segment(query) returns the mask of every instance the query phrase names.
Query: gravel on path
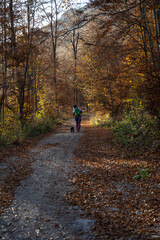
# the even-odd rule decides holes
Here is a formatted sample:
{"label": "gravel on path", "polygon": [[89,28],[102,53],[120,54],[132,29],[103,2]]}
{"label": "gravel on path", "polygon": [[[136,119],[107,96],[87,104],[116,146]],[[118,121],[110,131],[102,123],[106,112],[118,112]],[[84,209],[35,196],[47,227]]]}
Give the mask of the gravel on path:
{"label": "gravel on path", "polygon": [[42,239],[47,240],[51,239],[68,240],[85,240],[94,239],[92,232],[92,228],[96,221],[85,218],[84,212],[77,206],[70,205],[66,202],[64,196],[70,191],[74,191],[73,186],[69,176],[73,176],[77,170],[72,158],[74,157],[73,152],[75,147],[78,143],[79,137],[83,135],[83,126],[81,132],[70,132],[70,126],[75,125],[74,120],[72,119],[65,122],[61,127],[56,134],[51,135],[38,142],[37,146],[32,149],[28,154],[28,158],[32,158],[33,160],[32,166],[33,172],[27,179],[22,181],[20,186],[16,188],[15,196],[10,206],[6,208],[0,217],[0,239],[7,240],[28,240],[30,239],[35,240]]}

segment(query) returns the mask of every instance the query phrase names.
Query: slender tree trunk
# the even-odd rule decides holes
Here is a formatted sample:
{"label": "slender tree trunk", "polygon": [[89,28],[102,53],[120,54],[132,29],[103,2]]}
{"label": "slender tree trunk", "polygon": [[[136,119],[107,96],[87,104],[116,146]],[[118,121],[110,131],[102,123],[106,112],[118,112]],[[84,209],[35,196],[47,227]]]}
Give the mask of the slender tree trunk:
{"label": "slender tree trunk", "polygon": [[74,78],[73,82],[74,88],[74,95],[73,104],[75,104],[75,102],[78,106],[79,102],[79,97],[78,99],[79,92],[77,88],[77,55],[78,51],[79,35],[79,31],[76,35],[76,30],[74,27],[72,37],[71,43],[72,41],[72,46],[74,58]]}
{"label": "slender tree trunk", "polygon": [[[54,8],[53,5],[53,0],[51,0],[51,20],[50,24],[51,28],[51,37],[52,45],[53,67],[53,77],[54,93],[55,97],[54,101],[56,110],[58,113],[58,104],[57,87],[57,49],[58,33],[58,11],[57,0],[54,0]],[[55,19],[54,21],[53,14],[53,10],[55,7]]]}
{"label": "slender tree trunk", "polygon": [[10,15],[11,29],[11,45],[12,57],[13,57],[15,53],[16,43],[15,29],[14,26],[14,19],[13,4],[13,0],[10,0],[9,6],[10,8]]}
{"label": "slender tree trunk", "polygon": [[29,62],[31,51],[32,46],[32,42],[33,34],[35,13],[36,5],[36,0],[35,3],[33,10],[32,17],[33,25],[31,30],[31,17],[29,1],[27,7],[27,11],[28,29],[28,37],[27,35],[28,41],[27,52],[25,64],[24,69],[24,73],[23,78],[19,79],[21,81],[20,86],[20,95],[19,99],[20,113],[20,117],[21,125],[23,128],[24,122],[24,112],[25,94],[25,88],[27,79],[27,75],[29,66]]}
{"label": "slender tree trunk", "polygon": [[1,107],[2,113],[2,124],[4,128],[5,122],[5,102],[7,90],[7,57],[6,53],[7,39],[7,30],[6,21],[7,23],[6,14],[6,0],[4,0],[3,5],[3,11],[1,27],[2,27],[2,77],[3,75],[2,84],[2,109]]}
{"label": "slender tree trunk", "polygon": [[160,9],[158,9],[157,12],[157,21],[158,27],[159,39],[160,41]]}
{"label": "slender tree trunk", "polygon": [[159,69],[160,67],[160,46],[159,48],[160,44],[160,36],[158,23],[159,21],[158,16],[157,12],[158,13],[158,9],[156,12],[156,9],[152,10],[154,11],[154,15],[155,25],[156,38],[157,48],[157,61]]}
{"label": "slender tree trunk", "polygon": [[148,55],[147,46],[147,42],[146,27],[146,19],[145,21],[146,15],[145,8],[145,4],[140,4],[140,12],[141,14],[142,24],[140,23],[141,34],[143,43],[143,47],[145,54],[145,58],[146,68],[148,65]]}

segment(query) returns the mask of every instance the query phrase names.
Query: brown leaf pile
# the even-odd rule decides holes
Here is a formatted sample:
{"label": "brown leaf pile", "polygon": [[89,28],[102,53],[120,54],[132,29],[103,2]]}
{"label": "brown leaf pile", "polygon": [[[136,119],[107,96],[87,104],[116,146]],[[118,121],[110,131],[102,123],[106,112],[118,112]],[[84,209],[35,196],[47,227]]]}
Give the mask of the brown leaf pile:
{"label": "brown leaf pile", "polygon": [[12,199],[13,199],[16,188],[20,183],[21,181],[31,174],[32,170],[31,165],[30,167],[31,161],[27,159],[22,159],[17,161],[11,164],[10,167],[12,164],[12,169],[9,170],[9,173],[5,179],[1,182],[0,191],[0,212],[6,207],[11,204]]}
{"label": "brown leaf pile", "polygon": [[[70,193],[66,197],[67,201],[74,205],[78,205],[85,210],[87,217],[97,220],[94,228],[96,239],[122,239],[160,239],[159,216],[159,191],[160,187],[159,180],[159,163],[160,155],[152,156],[151,155],[140,159],[125,159],[120,157],[120,152],[123,152],[123,149],[118,149],[112,142],[112,137],[108,130],[100,128],[90,127],[88,123],[85,129],[85,133],[79,142],[75,153],[76,157],[74,159],[76,164],[78,164],[79,170],[74,177],[73,182],[75,186],[75,191]],[[139,168],[147,168],[149,172],[147,179],[136,180],[134,177],[136,175]]]}

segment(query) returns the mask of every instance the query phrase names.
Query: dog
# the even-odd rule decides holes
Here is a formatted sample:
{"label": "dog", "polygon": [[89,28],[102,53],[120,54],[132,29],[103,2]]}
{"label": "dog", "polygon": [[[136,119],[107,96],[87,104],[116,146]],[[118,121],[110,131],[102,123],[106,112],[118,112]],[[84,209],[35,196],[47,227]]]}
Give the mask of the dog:
{"label": "dog", "polygon": [[72,132],[74,132],[74,127],[71,127],[70,130]]}

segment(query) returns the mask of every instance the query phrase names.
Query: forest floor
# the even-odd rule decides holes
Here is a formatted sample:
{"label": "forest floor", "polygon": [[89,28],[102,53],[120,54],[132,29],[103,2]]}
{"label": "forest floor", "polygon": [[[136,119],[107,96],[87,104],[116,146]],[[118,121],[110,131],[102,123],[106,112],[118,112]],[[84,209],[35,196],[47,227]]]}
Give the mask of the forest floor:
{"label": "forest floor", "polygon": [[103,128],[91,127],[87,119],[83,119],[82,132],[78,132],[70,133],[69,127],[74,124],[74,120],[66,121],[56,132],[47,134],[41,138],[37,138],[17,147],[1,151],[0,160],[0,239],[9,240],[49,239],[70,240],[90,240],[94,239],[123,240],[160,239],[159,198],[160,187],[159,176],[160,153],[151,154],[147,153],[139,157],[133,157],[127,150],[113,144],[112,137],[109,130]]}

